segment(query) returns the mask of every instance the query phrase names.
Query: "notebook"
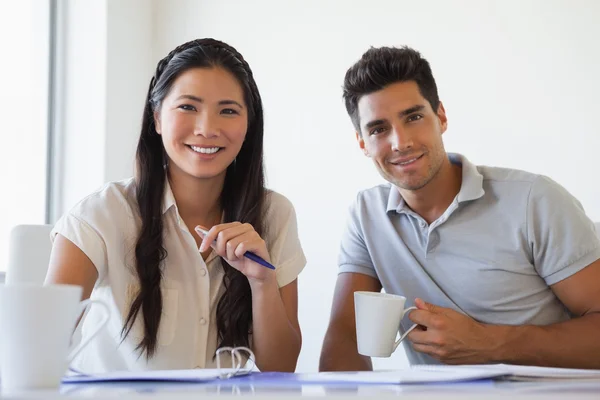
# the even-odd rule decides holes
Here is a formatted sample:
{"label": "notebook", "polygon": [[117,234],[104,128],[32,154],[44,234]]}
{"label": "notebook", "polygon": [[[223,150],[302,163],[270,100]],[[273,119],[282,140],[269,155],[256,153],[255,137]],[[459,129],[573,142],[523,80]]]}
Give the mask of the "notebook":
{"label": "notebook", "polygon": [[[70,368],[71,373],[66,376],[61,380],[64,384],[87,383],[110,382],[178,382],[199,383],[244,376],[251,374],[255,365],[255,358],[253,353],[248,347],[224,347],[218,349],[216,353],[216,360],[217,368],[211,369],[162,370],[140,371],[120,371],[105,373],[93,374],[89,374]],[[221,357],[223,353],[230,353],[232,363],[231,367],[221,367]],[[248,361],[244,367],[244,361],[247,357]]]}

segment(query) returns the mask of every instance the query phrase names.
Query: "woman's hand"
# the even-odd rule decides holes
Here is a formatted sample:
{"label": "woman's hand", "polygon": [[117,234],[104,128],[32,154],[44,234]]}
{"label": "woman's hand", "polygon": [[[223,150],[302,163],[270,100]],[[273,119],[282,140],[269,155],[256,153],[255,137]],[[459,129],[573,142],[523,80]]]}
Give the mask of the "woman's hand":
{"label": "woman's hand", "polygon": [[[276,276],[274,271],[243,256],[248,250],[264,259],[266,261],[270,262],[270,257],[265,242],[255,230],[251,224],[236,222],[222,224],[216,225],[209,229],[201,226],[196,227],[196,231],[203,240],[198,251],[203,252],[212,247],[218,255],[225,259],[228,263],[246,276],[252,286],[257,284],[272,283],[276,283]],[[205,229],[209,232],[205,235],[197,228]]]}

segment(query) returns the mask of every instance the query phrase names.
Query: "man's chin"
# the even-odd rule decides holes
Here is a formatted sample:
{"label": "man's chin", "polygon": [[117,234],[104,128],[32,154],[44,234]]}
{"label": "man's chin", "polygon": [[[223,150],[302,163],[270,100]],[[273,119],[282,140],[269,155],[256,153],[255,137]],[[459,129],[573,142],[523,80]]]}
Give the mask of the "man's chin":
{"label": "man's chin", "polygon": [[395,186],[403,190],[414,191],[415,191],[419,190],[423,188],[428,184],[428,180],[422,179],[424,180],[417,181],[413,180],[407,181],[398,181],[394,182]]}

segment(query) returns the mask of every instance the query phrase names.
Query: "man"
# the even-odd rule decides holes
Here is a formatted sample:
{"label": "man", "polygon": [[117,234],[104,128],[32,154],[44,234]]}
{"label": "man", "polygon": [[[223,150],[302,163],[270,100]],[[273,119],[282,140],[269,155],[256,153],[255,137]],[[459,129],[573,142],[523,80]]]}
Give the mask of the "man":
{"label": "man", "polygon": [[371,370],[371,359],[357,353],[353,292],[360,291],[386,292],[404,296],[418,308],[402,321],[401,331],[406,330],[413,322],[420,325],[403,341],[410,363],[443,363],[454,364],[503,363],[600,369],[600,244],[593,225],[576,199],[551,179],[522,171],[473,165],[462,155],[445,153],[442,137],[447,128],[447,118],[428,62],[413,48],[370,48],[347,73],[344,84],[345,105],[355,127],[358,144],[388,183],[360,192],[351,208],[348,224],[341,243],[339,269],[330,322],[321,353],[320,370]]}

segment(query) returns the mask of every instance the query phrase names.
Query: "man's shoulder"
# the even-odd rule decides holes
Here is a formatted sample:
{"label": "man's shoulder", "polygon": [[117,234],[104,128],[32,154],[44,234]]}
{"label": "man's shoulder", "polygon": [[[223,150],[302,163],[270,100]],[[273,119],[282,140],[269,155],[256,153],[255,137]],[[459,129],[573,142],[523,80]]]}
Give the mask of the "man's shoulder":
{"label": "man's shoulder", "polygon": [[377,221],[381,217],[387,214],[388,203],[392,187],[390,183],[383,183],[376,186],[361,190],[358,192],[350,205],[350,213],[355,220],[363,221],[359,223],[373,222]]}
{"label": "man's shoulder", "polygon": [[560,184],[548,176],[523,170],[500,167],[484,166],[476,166],[483,177],[484,183],[500,190],[518,191],[520,190],[529,197],[548,196],[552,197],[557,196],[570,196],[567,190]]}
{"label": "man's shoulder", "polygon": [[482,176],[484,181],[504,183],[524,183],[531,184],[542,176],[539,174],[517,169],[483,165],[478,165],[477,169]]}
{"label": "man's shoulder", "polygon": [[390,183],[384,183],[365,189],[361,190],[357,193],[356,200],[357,203],[370,205],[379,203],[383,202],[384,204],[387,203],[391,189],[392,187]]}

